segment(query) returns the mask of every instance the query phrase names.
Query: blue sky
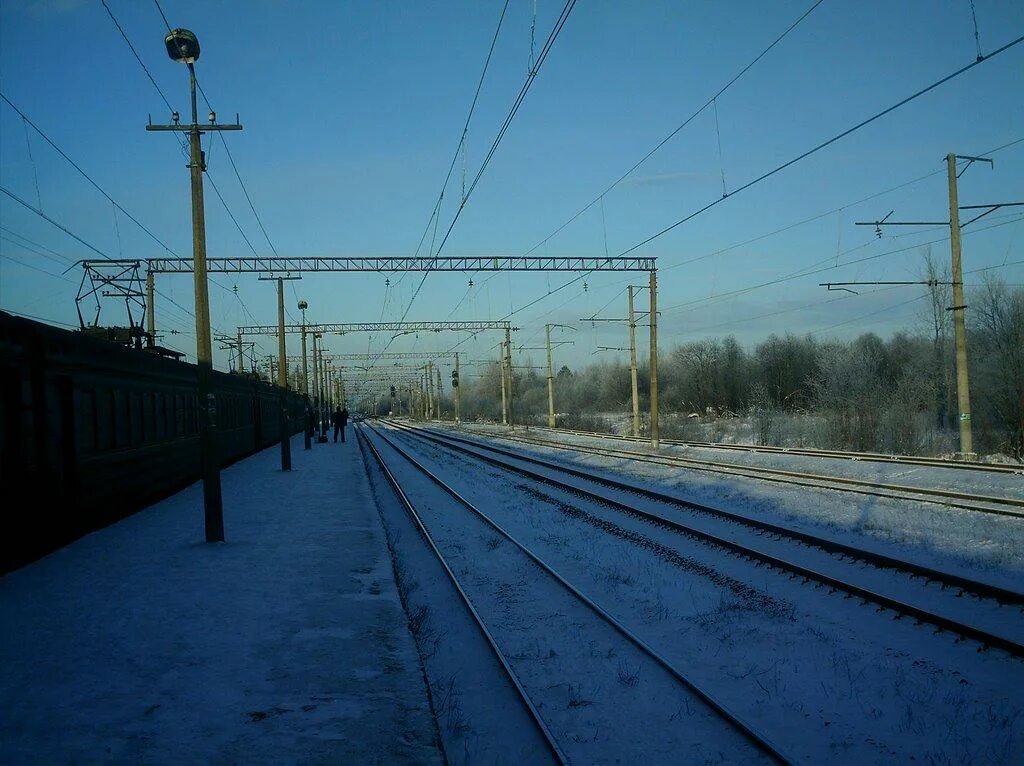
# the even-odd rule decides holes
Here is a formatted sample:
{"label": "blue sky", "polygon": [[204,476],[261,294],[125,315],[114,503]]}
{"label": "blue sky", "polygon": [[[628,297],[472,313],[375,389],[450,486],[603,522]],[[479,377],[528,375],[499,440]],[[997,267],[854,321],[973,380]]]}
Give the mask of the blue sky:
{"label": "blue sky", "polygon": [[[201,38],[200,82],[223,120],[239,113],[246,130],[226,138],[273,244],[281,255],[406,255],[415,252],[448,167],[502,6],[500,0],[417,2],[201,2],[161,0],[172,25],[190,28]],[[856,296],[824,292],[819,281],[918,279],[924,242],[944,264],[950,256],[943,230],[890,229],[878,240],[871,228],[852,225],[894,211],[894,220],[943,220],[948,216],[943,158],[948,151],[974,155],[1024,138],[1024,43],[698,217],[635,252],[659,258],[662,346],[730,332],[749,345],[774,332],[816,332],[825,337],[921,326],[920,288],[900,288]],[[622,3],[580,0],[442,254],[522,254],[542,241],[681,123],[813,4],[811,0]],[[706,110],[605,198],[535,252],[555,255],[616,255],[723,194],[755,177],[974,60],[977,53],[970,1],[864,2],[826,0],[718,100],[720,163],[713,110]],[[0,73],[3,92],[108,192],[180,256],[192,254],[187,170],[172,137],[143,130],[148,115],[166,122],[166,108],[98,0],[9,0],[0,9]],[[73,170],[5,105],[0,106],[0,181],[111,257],[153,257],[163,251]],[[78,276],[59,262],[23,247],[26,238],[71,260],[96,255],[6,196],[0,198],[0,306],[72,325]],[[457,319],[498,318],[569,281],[567,274],[493,276],[432,273],[407,318],[427,320]],[[309,300],[311,321],[338,322],[401,318],[420,276],[344,274],[308,277],[287,287],[290,312],[299,296]],[[511,0],[469,133],[465,163],[471,180],[528,70],[533,1]],[[624,315],[626,275],[594,274],[513,316],[522,345],[538,345],[545,322],[572,322],[605,307],[603,316]],[[188,85],[184,68],[167,60],[163,48],[164,25],[152,1],[107,0],[171,105],[185,112]],[[211,288],[213,324],[228,333],[239,324],[276,321],[273,283],[221,274]],[[1024,142],[994,153],[995,168],[975,164],[960,179],[961,204],[1024,200]],[[1021,210],[989,215],[963,243],[967,271],[1022,261],[1024,233]],[[1017,0],[975,0],[980,47],[988,53],[1024,33],[1024,5]],[[168,300],[192,307],[191,278],[163,277],[156,310],[167,344],[194,351],[192,320]],[[218,141],[208,150],[211,175],[258,254],[271,254]],[[208,251],[215,257],[251,252],[207,184]],[[625,327],[581,324],[574,345],[560,348],[560,359],[577,365],[593,359],[596,345],[625,345]],[[388,350],[448,349],[458,335],[397,338]],[[379,350],[387,337],[332,337],[332,351]],[[563,3],[538,0],[536,26],[539,49]],[[462,182],[461,158],[441,216],[442,232],[452,218]],[[472,359],[487,356],[498,337],[481,337],[461,346]],[[826,271],[743,292],[812,265],[831,266]],[[1024,267],[1019,264],[990,270],[1012,284],[1024,283]],[[123,322],[123,312],[110,303],[103,319]],[[903,187],[856,206],[856,201],[898,186]],[[764,236],[820,214],[817,220]]]}

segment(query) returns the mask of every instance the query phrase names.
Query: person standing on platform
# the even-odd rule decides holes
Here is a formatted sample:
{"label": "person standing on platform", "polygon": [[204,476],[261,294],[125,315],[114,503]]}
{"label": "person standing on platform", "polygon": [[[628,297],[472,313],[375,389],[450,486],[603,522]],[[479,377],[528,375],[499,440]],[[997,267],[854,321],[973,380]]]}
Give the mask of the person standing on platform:
{"label": "person standing on platform", "polygon": [[339,406],[332,415],[331,420],[334,426],[334,442],[337,443],[340,432],[342,444],[345,442],[345,430],[349,416],[347,409]]}

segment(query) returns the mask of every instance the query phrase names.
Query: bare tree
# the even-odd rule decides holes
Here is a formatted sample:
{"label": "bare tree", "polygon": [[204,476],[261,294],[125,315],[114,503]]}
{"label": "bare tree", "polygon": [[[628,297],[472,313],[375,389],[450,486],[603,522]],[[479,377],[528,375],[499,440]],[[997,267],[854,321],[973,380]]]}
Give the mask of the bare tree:
{"label": "bare tree", "polygon": [[949,330],[950,326],[950,315],[948,309],[952,304],[950,267],[940,265],[933,255],[930,246],[923,249],[923,277],[927,282],[928,295],[929,329],[932,340],[933,352],[932,366],[929,375],[932,386],[936,393],[935,400],[936,425],[941,429],[953,427],[952,413],[956,411],[952,399],[953,394]]}
{"label": "bare tree", "polygon": [[975,295],[970,316],[972,320],[972,366],[974,370],[973,392],[981,422],[980,436],[991,442],[991,446],[1020,459],[1024,458],[1024,290],[1018,288],[1011,291],[1003,282],[989,277]]}

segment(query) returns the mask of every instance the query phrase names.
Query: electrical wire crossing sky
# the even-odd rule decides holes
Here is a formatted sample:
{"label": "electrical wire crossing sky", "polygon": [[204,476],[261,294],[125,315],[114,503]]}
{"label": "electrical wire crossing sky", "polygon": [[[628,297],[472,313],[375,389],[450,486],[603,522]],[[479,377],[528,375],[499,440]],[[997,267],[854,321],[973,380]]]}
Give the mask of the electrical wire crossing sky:
{"label": "electrical wire crossing sky", "polygon": [[[745,345],[786,332],[838,337],[919,327],[922,287],[891,285],[829,293],[820,282],[918,282],[926,254],[949,263],[949,227],[865,227],[855,223],[882,219],[941,223],[949,217],[944,159],[949,152],[994,160],[960,168],[960,205],[1024,202],[1024,5],[1000,0],[949,3],[813,0],[684,5],[668,0],[632,4],[536,3],[459,0],[445,4],[245,3],[13,0],[0,6],[0,307],[73,328],[81,259],[191,258],[192,244],[187,158],[175,134],[147,134],[144,126],[189,113],[187,70],[167,57],[163,40],[169,26],[192,29],[202,42],[200,113],[243,122],[244,132],[205,134],[207,250],[211,258],[542,256],[658,258],[661,347],[733,333]],[[643,275],[582,271],[578,273],[430,272],[303,273],[287,283],[288,323],[299,321],[298,300],[308,301],[308,320],[316,323],[510,320],[517,328],[516,345],[537,346],[547,322],[577,325],[576,343],[558,348],[560,363],[588,364],[601,346],[625,346],[624,325],[579,322],[579,317],[624,315],[626,285],[644,283]],[[1005,207],[964,228],[963,255],[967,289],[988,277],[1024,284],[1024,208]],[[276,323],[276,284],[251,274],[211,274],[211,321],[215,333],[233,337],[238,326]],[[497,358],[496,336],[372,333],[325,337],[328,352],[373,354],[459,349],[468,358]],[[162,344],[195,356],[192,278],[162,273],[154,302]],[[124,309],[111,301],[102,306],[102,324],[125,324]],[[274,338],[255,338],[252,354],[261,359],[276,350]],[[215,365],[226,370],[230,352],[218,350]]]}

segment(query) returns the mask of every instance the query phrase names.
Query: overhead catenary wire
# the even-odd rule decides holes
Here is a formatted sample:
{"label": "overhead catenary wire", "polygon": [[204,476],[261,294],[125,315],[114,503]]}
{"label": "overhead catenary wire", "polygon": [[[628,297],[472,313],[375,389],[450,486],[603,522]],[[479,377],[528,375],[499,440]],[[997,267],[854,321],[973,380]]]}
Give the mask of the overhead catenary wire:
{"label": "overhead catenary wire", "polygon": [[[29,125],[39,135],[76,171],[84,178],[106,199],[110,202],[115,209],[123,214],[173,257],[179,257],[177,253],[150,229],[142,223],[107,192],[46,133],[5,94],[0,91],[0,98],[21,117],[25,124]],[[39,208],[34,208],[8,190],[2,190],[30,210],[71,236],[94,252],[109,260],[109,256],[79,237],[69,229],[48,216]],[[215,281],[210,280],[223,289],[229,289]]]}
{"label": "overhead catenary wire", "polygon": [[817,0],[799,17],[703,104],[665,136],[639,160],[635,163],[562,224],[523,254],[530,255],[551,240],[609,193],[654,155],[728,90],[807,18],[824,0]]}
{"label": "overhead catenary wire", "polygon": [[[144,62],[119,21],[105,0],[101,0],[104,8],[137,62],[170,112],[175,111],[166,95]],[[212,174],[207,169],[206,176],[214,190],[216,195],[244,241],[254,255],[259,255],[244,232],[216,184]],[[257,220],[276,256],[276,251],[266,232],[247,191],[231,155],[229,148],[225,142],[226,152]],[[232,293],[246,314],[255,320],[254,316],[237,291],[222,284],[211,277],[210,282],[221,289]],[[182,152],[188,157],[188,151],[184,139],[177,134],[173,134]],[[156,1],[156,7],[169,32],[171,28],[160,4]],[[197,86],[208,107],[212,108],[201,85],[197,82]],[[123,214],[130,215],[122,209]],[[168,251],[174,253],[165,246]]]}
{"label": "overhead catenary wire", "polygon": [[[434,255],[437,230],[446,191],[461,150],[465,164],[466,158],[466,141],[469,128],[479,97],[507,11],[509,0],[505,0],[487,54],[457,145],[441,188],[414,254],[418,256],[428,234],[433,226],[433,238],[430,248],[430,254]],[[465,186],[465,170],[464,168],[460,205],[465,205],[467,197]],[[399,285],[404,280],[407,274],[403,273],[399,279]],[[420,284],[420,288],[427,277],[425,273]]]}
{"label": "overhead catenary wire", "polygon": [[[10,235],[16,237],[29,245],[26,249],[37,248],[42,251],[39,254],[51,259],[56,259],[64,265],[73,265],[75,261],[73,258],[57,252],[14,231],[0,224],[0,229]],[[19,242],[12,242],[24,248],[25,246]]]}
{"label": "overhead catenary wire", "polygon": [[623,251],[618,257],[622,257],[646,245],[725,201],[781,172],[892,112],[971,70],[975,67],[1009,50],[1024,41],[1024,34],[988,54],[945,76],[884,109],[833,136],[744,184],[725,197],[717,199],[694,211]]}
{"label": "overhead catenary wire", "polygon": [[[658,265],[660,271],[678,268],[684,265],[723,253],[733,249],[747,245],[814,221],[845,209],[893,192],[927,179],[945,173],[945,170],[936,170],[879,192],[874,193],[851,203],[846,203],[840,207],[810,217],[762,235],[739,242],[698,257],[667,266]],[[739,295],[763,287],[778,283],[778,280],[751,287],[716,296],[709,296],[703,300],[719,299],[731,295]],[[1024,136],[1002,144],[992,149],[982,152],[983,155],[990,155],[1014,146],[1024,143]],[[543,300],[550,295],[574,283],[578,282],[581,277],[575,277],[555,290],[550,290],[522,308],[527,308]],[[901,252],[928,244],[948,240],[948,237],[925,243],[918,243],[913,246],[895,252]],[[810,275],[802,270],[787,276],[785,281],[791,278]],[[621,282],[629,282],[633,277],[629,277]],[[662,309],[668,311],[679,306]],[[866,260],[882,256],[871,256]],[[489,281],[485,279],[481,286]],[[852,249],[859,249],[864,245]],[[1012,224],[1014,221],[1007,222]],[[812,268],[812,266],[804,268]]]}
{"label": "overhead catenary wire", "polygon": [[[98,255],[103,259],[109,261],[115,260],[108,254],[88,242],[69,228],[52,218],[0,184],[0,191],[65,233]],[[156,291],[162,298],[194,318],[194,314],[189,310],[178,303],[164,293]]]}
{"label": "overhead catenary wire", "polygon": [[[504,136],[515,117],[538,74],[576,4],[576,0],[567,0],[545,43],[537,57],[536,63],[529,73],[479,167],[446,232],[433,256],[439,255],[450,237],[469,200],[483,176]],[[427,270],[414,292],[402,316],[402,321],[407,317],[412,306],[418,296],[429,273]]]}
{"label": "overhead catenary wire", "polygon": [[[598,203],[602,203],[602,223],[604,219],[603,203],[605,196],[632,174],[710,106],[715,105],[716,129],[717,134],[717,100],[773,49],[780,43],[816,9],[824,0],[817,0],[766,47],[762,50],[714,94],[683,121],[673,129],[640,159],[553,231],[522,254],[530,255],[546,244]],[[724,166],[722,172],[723,194],[725,189]],[[721,147],[719,134],[719,159],[721,163]],[[606,256],[607,254],[607,236],[605,232]],[[490,275],[484,282],[489,281],[495,275]]]}
{"label": "overhead catenary wire", "polygon": [[[466,191],[444,236],[431,256],[435,257],[442,251],[477,185],[478,185],[497,148],[516,115],[575,5],[577,0],[567,0],[525,81],[482,161],[472,182]],[[429,270],[424,273],[405,308],[399,321],[405,321],[429,274]],[[395,340],[395,337],[390,338],[369,366],[372,368],[381,354],[387,350]],[[455,152],[448,174],[449,179],[457,160],[459,151]],[[439,210],[444,188],[434,209]]]}
{"label": "overhead catenary wire", "polygon": [[31,127],[41,137],[119,211],[133,222],[155,242],[174,257],[179,257],[168,245],[114,199],[83,169],[9,98],[6,94],[0,91],[0,98],[21,117],[24,122]]}
{"label": "overhead catenary wire", "polygon": [[[710,302],[717,302],[726,298],[731,298],[746,294],[765,287],[781,284],[817,274],[835,270],[836,266],[831,264],[834,257],[831,253],[828,257],[819,261],[777,278],[712,296],[708,296],[663,308],[664,313],[696,310],[699,304],[706,305]],[[850,266],[917,249],[930,245],[949,241],[949,236],[945,236],[923,242],[918,242],[908,246],[871,255],[839,264],[839,267]],[[1024,216],[1014,214],[1014,218],[963,233],[965,237],[1018,222],[1024,220]]]}

